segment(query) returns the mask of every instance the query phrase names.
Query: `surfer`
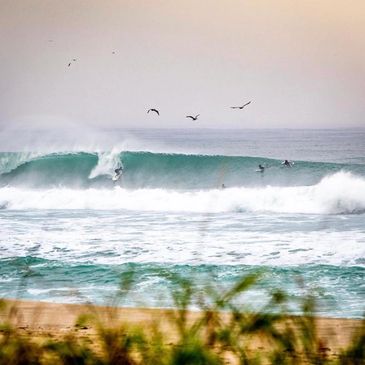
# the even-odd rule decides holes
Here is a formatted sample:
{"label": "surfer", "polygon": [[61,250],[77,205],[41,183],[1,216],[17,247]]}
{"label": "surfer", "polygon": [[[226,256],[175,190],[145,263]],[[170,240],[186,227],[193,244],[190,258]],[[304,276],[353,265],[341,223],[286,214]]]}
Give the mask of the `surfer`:
{"label": "surfer", "polygon": [[123,172],[123,167],[121,166],[114,170],[115,172],[115,174],[112,179],[113,181],[117,181],[119,179]]}
{"label": "surfer", "polygon": [[122,173],[123,169],[124,168],[120,167],[116,169],[115,170],[115,174],[120,175]]}
{"label": "surfer", "polygon": [[264,172],[265,168],[263,165],[259,164],[258,169],[259,167],[259,172]]}
{"label": "surfer", "polygon": [[292,164],[289,160],[284,160],[286,161],[282,162],[282,166],[283,165],[287,167],[292,167],[293,162]]}

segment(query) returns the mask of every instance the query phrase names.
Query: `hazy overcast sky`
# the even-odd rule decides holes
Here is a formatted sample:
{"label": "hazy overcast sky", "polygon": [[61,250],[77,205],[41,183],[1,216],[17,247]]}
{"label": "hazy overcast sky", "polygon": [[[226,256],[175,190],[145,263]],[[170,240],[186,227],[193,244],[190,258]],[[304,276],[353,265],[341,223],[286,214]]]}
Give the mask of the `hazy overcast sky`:
{"label": "hazy overcast sky", "polygon": [[[46,126],[51,128],[76,124],[111,127],[188,127],[265,128],[358,127],[365,126],[365,0],[359,0],[70,0],[0,0],[0,127],[15,126]],[[232,105],[238,105],[250,100],[252,104],[242,111],[228,109]],[[191,113],[202,114],[199,122],[192,122],[184,117]],[[162,116],[147,115],[146,110],[151,107],[159,108]],[[67,67],[72,58],[78,59]]]}

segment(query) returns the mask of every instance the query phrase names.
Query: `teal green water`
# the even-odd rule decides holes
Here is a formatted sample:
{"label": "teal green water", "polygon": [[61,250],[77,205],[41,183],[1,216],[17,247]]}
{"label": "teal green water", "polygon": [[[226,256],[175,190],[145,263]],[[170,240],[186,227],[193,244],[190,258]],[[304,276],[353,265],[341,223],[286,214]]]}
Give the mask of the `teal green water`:
{"label": "teal green water", "polygon": [[[264,280],[241,300],[257,307],[265,302],[268,292],[278,287],[288,291],[293,313],[298,311],[298,298],[308,291],[313,292],[319,302],[318,311],[323,316],[361,317],[365,308],[365,130],[299,131],[194,131],[142,130],[138,131],[112,131],[108,137],[111,144],[95,147],[76,146],[67,147],[61,137],[59,143],[51,144],[45,136],[36,136],[44,143],[31,150],[1,140],[0,168],[0,296],[63,302],[85,302],[103,303],[117,294],[120,274],[131,269],[135,270],[138,281],[123,305],[170,306],[169,285],[164,278],[169,271],[193,278],[199,288],[208,282],[226,288],[242,275],[263,269]],[[123,166],[123,174],[117,182],[112,181],[115,168]],[[287,158],[295,162],[292,168],[283,168],[282,161]],[[264,173],[256,172],[259,163],[266,167]],[[305,287],[298,284],[303,279]]]}
{"label": "teal green water", "polygon": [[[118,165],[122,165],[128,173],[123,176],[123,187],[132,188],[206,189],[218,187],[222,181],[228,186],[261,186],[267,184],[278,186],[290,186],[313,185],[329,174],[341,171],[348,171],[365,176],[365,165],[361,164],[302,161],[295,161],[295,174],[283,166],[280,160],[261,157],[239,156],[179,154],[172,153],[131,152],[126,151],[118,153],[104,152],[97,153],[75,152],[48,154],[29,156],[29,153],[0,153],[0,184],[16,186],[49,187],[53,186],[92,187],[113,187],[110,177]],[[255,174],[259,164],[266,166],[265,174]],[[100,171],[93,174],[99,167]]]}

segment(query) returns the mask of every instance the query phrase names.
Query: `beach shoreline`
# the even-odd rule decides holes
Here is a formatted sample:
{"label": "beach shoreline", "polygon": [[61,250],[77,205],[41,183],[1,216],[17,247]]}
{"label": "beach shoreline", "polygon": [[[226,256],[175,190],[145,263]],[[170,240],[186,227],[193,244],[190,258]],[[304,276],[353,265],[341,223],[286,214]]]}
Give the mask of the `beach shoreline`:
{"label": "beach shoreline", "polygon": [[[8,322],[22,335],[29,338],[39,340],[46,337],[51,337],[55,339],[62,338],[66,335],[71,333],[77,337],[89,338],[91,341],[96,335],[96,327],[92,325],[75,325],[81,315],[92,315],[100,321],[105,327],[110,328],[121,326],[133,328],[140,327],[147,331],[157,325],[162,329],[165,336],[165,341],[170,344],[175,342],[178,338],[176,329],[170,320],[175,309],[140,308],[99,306],[86,304],[64,304],[48,302],[3,299],[5,307],[0,314],[0,323]],[[353,337],[362,326],[362,319],[316,317],[315,320],[318,336],[330,353],[330,355],[337,356],[342,350],[350,345]],[[259,341],[254,341],[253,351],[271,350],[266,345]],[[201,311],[188,311],[189,321],[194,321],[201,315]]]}

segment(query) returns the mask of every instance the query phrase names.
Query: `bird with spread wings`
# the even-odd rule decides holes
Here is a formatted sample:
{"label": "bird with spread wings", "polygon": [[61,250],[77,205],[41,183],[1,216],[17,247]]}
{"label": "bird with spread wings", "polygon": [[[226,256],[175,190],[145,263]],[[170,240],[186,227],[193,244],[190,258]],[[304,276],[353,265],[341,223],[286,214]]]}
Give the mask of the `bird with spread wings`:
{"label": "bird with spread wings", "polygon": [[247,106],[252,102],[250,101],[241,106],[232,106],[231,109],[241,109],[241,110]]}
{"label": "bird with spread wings", "polygon": [[189,118],[193,120],[194,121],[196,121],[200,115],[199,113],[198,115],[194,116],[189,115],[185,117],[188,118]]}
{"label": "bird with spread wings", "polygon": [[153,108],[152,108],[148,110],[147,113],[154,112],[158,115],[160,115],[159,111],[157,109]]}

